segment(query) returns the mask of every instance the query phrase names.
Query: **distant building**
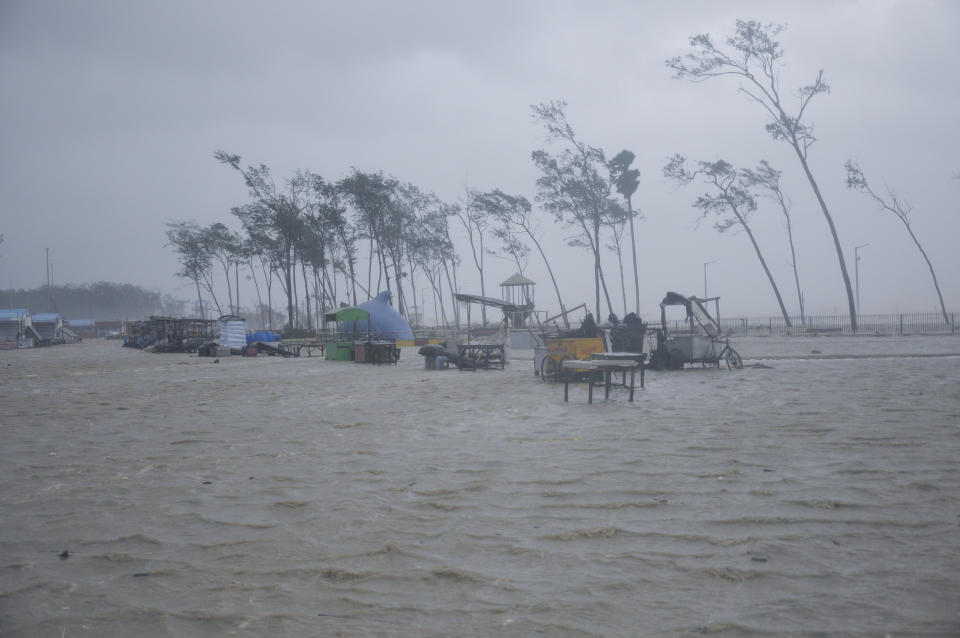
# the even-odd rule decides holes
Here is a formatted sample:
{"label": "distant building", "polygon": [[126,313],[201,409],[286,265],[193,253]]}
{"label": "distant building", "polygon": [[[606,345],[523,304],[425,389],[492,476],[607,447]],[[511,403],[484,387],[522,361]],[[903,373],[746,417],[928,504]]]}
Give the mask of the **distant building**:
{"label": "distant building", "polygon": [[32,316],[32,325],[40,340],[46,343],[53,343],[63,339],[63,317],[58,313],[41,313]]}
{"label": "distant building", "polygon": [[80,337],[87,338],[97,337],[97,322],[92,319],[66,319],[66,326]]}
{"label": "distant building", "polygon": [[127,333],[127,321],[123,319],[105,320],[99,319],[95,321],[96,329],[96,336],[103,338],[120,338]]}
{"label": "distant building", "polygon": [[0,349],[11,349],[32,347],[33,340],[30,334],[31,322],[31,317],[28,309],[0,309]]}

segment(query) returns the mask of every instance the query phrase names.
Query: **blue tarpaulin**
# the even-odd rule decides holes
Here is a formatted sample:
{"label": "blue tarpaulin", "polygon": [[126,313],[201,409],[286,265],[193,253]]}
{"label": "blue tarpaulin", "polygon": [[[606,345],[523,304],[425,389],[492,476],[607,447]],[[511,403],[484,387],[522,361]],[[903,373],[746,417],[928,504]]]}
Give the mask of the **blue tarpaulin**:
{"label": "blue tarpaulin", "polygon": [[370,316],[368,329],[367,320],[341,321],[341,331],[346,334],[356,334],[360,336],[364,336],[369,333],[380,338],[394,340],[412,340],[414,336],[408,322],[395,310],[389,304],[390,292],[386,291],[379,294],[373,299],[358,305],[357,308],[367,311]]}

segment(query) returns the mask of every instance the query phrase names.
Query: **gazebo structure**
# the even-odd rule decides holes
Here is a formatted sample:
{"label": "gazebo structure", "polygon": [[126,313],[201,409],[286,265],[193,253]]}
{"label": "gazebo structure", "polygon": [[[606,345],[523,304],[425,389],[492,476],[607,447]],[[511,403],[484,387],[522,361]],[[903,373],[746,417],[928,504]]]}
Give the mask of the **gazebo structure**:
{"label": "gazebo structure", "polygon": [[534,308],[534,292],[535,282],[525,277],[521,273],[516,273],[500,284],[501,290],[501,298],[513,307],[508,311],[505,307],[504,312],[509,314],[509,318],[513,327],[525,327]]}

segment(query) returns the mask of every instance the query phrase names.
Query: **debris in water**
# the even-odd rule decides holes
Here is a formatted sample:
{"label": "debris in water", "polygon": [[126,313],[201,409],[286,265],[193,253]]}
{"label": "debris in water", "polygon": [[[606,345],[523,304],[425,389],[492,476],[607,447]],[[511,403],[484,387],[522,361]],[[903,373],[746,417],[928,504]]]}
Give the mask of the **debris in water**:
{"label": "debris in water", "polygon": [[70,555],[69,551],[65,549],[62,553],[59,554],[59,559],[63,560],[69,559]]}

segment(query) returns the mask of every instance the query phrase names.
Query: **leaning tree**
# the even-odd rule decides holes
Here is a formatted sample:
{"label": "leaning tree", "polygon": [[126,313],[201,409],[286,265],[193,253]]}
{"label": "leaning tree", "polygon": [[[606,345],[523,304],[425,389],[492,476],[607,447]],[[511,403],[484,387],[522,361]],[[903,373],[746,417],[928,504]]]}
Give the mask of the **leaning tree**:
{"label": "leaning tree", "polygon": [[569,327],[568,321],[557,280],[542,246],[541,239],[536,220],[532,217],[532,206],[528,199],[519,195],[515,196],[505,193],[499,189],[475,194],[474,204],[485,211],[488,216],[499,223],[505,234],[511,235],[521,232],[531,239],[543,261],[554,288],[565,326]]}
{"label": "leaning tree", "polygon": [[779,72],[783,50],[776,38],[785,26],[738,20],[734,35],[726,39],[726,46],[717,45],[707,33],[690,37],[689,44],[695,51],[682,57],[674,57],[666,61],[667,66],[675,72],[675,78],[701,82],[715,77],[732,76],[742,81],[738,90],[760,105],[769,120],[765,128],[773,139],[787,143],[794,152],[812,189],[831,232],[848,300],[850,322],[853,332],[857,332],[857,317],[853,291],[835,224],[809,165],[808,151],[816,140],[812,124],[803,123],[807,108],[815,96],[830,92],[829,87],[823,79],[823,69],[819,71],[813,84],[801,87],[795,93],[796,102],[792,105],[786,103],[786,96],[781,93]]}
{"label": "leaning tree", "polygon": [[634,153],[625,149],[620,152],[609,162],[611,177],[616,186],[616,190],[626,200],[631,246],[634,284],[635,300],[635,312],[639,316],[639,282],[637,260],[637,252],[634,225],[634,218],[644,219],[639,210],[634,212],[632,205],[632,197],[639,185],[640,171],[631,167],[635,157]]}
{"label": "leaning tree", "polygon": [[927,264],[939,301],[943,318],[947,324],[951,324],[932,263],[911,227],[908,215],[912,210],[911,206],[899,197],[893,189],[888,187],[886,199],[875,192],[869,184],[858,164],[851,159],[844,164],[847,171],[847,186],[852,189],[861,191],[871,197],[879,207],[892,213],[901,221]]}
{"label": "leaning tree", "polygon": [[804,298],[800,283],[795,245],[792,229],[792,222],[790,214],[790,201],[783,191],[780,179],[782,172],[770,165],[767,160],[761,159],[756,169],[743,169],[741,172],[743,180],[748,187],[760,187],[762,196],[772,200],[778,205],[785,218],[788,241],[791,253],[791,261],[798,298],[801,322],[805,325],[805,317]]}
{"label": "leaning tree", "polygon": [[176,275],[194,282],[198,297],[198,305],[201,318],[205,317],[201,288],[208,290],[219,310],[219,305],[212,285],[212,259],[211,248],[206,239],[204,230],[191,220],[167,222],[167,230],[168,246],[173,247],[178,257],[181,267]]}
{"label": "leaning tree", "polygon": [[750,216],[757,208],[755,199],[746,186],[742,176],[733,166],[721,159],[715,162],[697,162],[698,168],[692,171],[686,167],[686,158],[679,154],[673,156],[663,170],[664,176],[682,185],[690,184],[699,178],[715,190],[716,194],[707,193],[700,195],[693,205],[701,211],[701,219],[712,215],[720,217],[720,221],[715,223],[715,229],[721,233],[738,226],[744,230],[750,240],[759,261],[772,287],[787,327],[792,327],[791,321],[777,286],[749,223]]}
{"label": "leaning tree", "polygon": [[274,246],[277,265],[282,276],[280,280],[287,297],[288,322],[291,329],[296,327],[296,315],[294,310],[297,245],[301,232],[302,216],[310,201],[311,182],[308,173],[296,172],[281,188],[275,183],[267,166],[262,164],[245,168],[241,167],[241,156],[218,150],[214,155],[218,161],[238,171],[243,178],[253,202],[245,206],[233,208],[232,212],[239,217],[244,229],[251,235],[258,235],[267,238]]}
{"label": "leaning tree", "polygon": [[549,139],[565,145],[560,154],[552,155],[543,150],[535,150],[530,156],[542,175],[537,180],[537,200],[565,227],[577,229],[578,234],[567,241],[570,245],[590,249],[594,258],[594,272],[596,317],[600,318],[600,293],[602,289],[609,313],[613,311],[601,262],[601,246],[600,229],[608,224],[611,215],[621,209],[611,197],[614,190],[606,157],[602,149],[585,143],[575,133],[566,116],[566,102],[557,100],[532,106],[532,119],[546,129]]}

